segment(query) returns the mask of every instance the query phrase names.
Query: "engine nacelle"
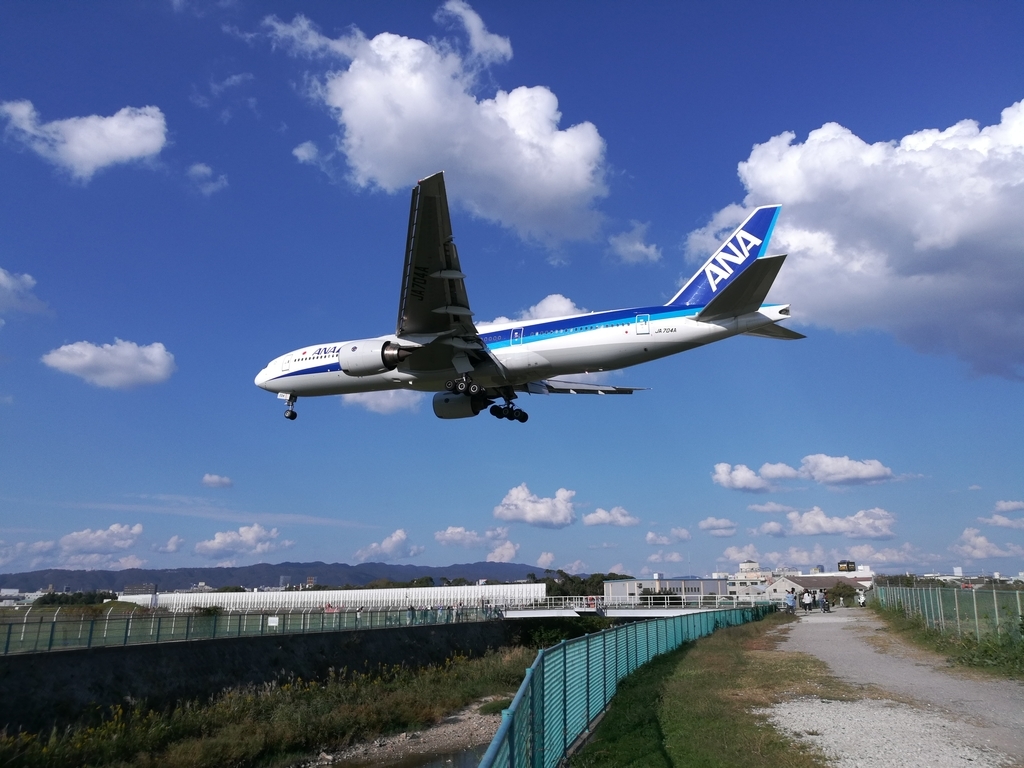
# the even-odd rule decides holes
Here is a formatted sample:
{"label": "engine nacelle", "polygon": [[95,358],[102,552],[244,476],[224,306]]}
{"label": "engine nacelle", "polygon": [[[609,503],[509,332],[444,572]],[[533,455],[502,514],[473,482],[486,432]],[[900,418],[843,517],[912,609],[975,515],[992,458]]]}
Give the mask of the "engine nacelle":
{"label": "engine nacelle", "polygon": [[403,348],[391,341],[376,339],[367,339],[351,342],[343,346],[339,354],[339,363],[342,371],[348,375],[357,377],[375,375],[394,369],[412,353],[413,349]]}
{"label": "engine nacelle", "polygon": [[472,417],[477,415],[489,405],[492,401],[485,397],[464,395],[450,392],[439,392],[434,395],[432,404],[435,415],[442,419],[456,419]]}

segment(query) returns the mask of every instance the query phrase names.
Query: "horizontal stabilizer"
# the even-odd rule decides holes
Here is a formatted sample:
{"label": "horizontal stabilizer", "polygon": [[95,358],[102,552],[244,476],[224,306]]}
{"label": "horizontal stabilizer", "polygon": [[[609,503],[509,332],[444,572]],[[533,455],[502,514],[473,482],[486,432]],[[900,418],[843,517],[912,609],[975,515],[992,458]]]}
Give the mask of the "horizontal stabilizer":
{"label": "horizontal stabilizer", "polygon": [[746,269],[716,295],[697,315],[697,319],[703,321],[712,321],[735,317],[757,311],[761,307],[787,255],[783,255],[763,257],[757,259]]}
{"label": "horizontal stabilizer", "polygon": [[806,336],[782,326],[775,324],[771,324],[749,331],[745,332],[745,335],[784,340],[795,340],[807,338]]}
{"label": "horizontal stabilizer", "polygon": [[590,383],[572,382],[554,379],[543,381],[531,382],[516,389],[532,394],[631,394],[635,391],[645,389],[637,387],[621,387]]}

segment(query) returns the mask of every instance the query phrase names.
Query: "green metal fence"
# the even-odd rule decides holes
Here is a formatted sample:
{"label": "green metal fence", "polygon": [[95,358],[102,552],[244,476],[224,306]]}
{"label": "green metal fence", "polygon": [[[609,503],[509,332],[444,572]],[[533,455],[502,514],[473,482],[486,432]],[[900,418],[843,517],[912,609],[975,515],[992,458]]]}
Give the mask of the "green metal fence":
{"label": "green metal fence", "polygon": [[499,616],[490,608],[458,608],[363,610],[328,612],[315,611],[264,613],[235,613],[215,615],[137,613],[63,617],[57,614],[5,616],[0,623],[0,649],[3,655],[101,647],[270,635],[348,631],[392,627],[485,621]]}
{"label": "green metal fence", "polygon": [[967,589],[935,586],[910,588],[902,587],[875,586],[876,597],[884,608],[903,611],[907,616],[920,616],[927,627],[949,634],[974,636],[979,642],[984,635],[1006,635],[1021,639],[1022,606],[1024,595],[1021,590],[995,589],[991,588]]}
{"label": "green metal fence", "polygon": [[752,607],[696,612],[685,615],[641,621],[567,641],[539,652],[509,708],[502,713],[502,723],[480,764],[480,768],[555,768],[578,737],[586,733],[614,695],[619,681],[655,656],[677,648],[683,643],[709,634],[720,627],[737,625],[761,618],[774,608],[767,604]]}

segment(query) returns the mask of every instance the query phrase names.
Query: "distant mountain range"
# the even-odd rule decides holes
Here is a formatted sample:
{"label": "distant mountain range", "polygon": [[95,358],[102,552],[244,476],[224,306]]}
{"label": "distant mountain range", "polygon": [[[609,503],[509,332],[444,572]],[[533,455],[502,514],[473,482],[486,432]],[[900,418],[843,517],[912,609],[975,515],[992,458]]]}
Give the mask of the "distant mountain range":
{"label": "distant mountain range", "polygon": [[523,564],[480,562],[438,567],[367,562],[356,565],[339,563],[329,564],[321,562],[297,563],[286,562],[277,564],[261,564],[239,567],[207,567],[164,569],[128,569],[116,571],[50,569],[18,573],[0,574],[0,587],[31,592],[51,586],[57,591],[68,590],[72,592],[100,590],[119,592],[127,585],[155,584],[160,591],[187,589],[202,581],[214,588],[229,586],[256,587],[279,587],[282,578],[291,585],[305,584],[308,577],[314,577],[318,585],[345,586],[363,586],[379,579],[403,582],[430,576],[439,587],[442,577],[450,579],[463,578],[473,583],[481,579],[509,582],[523,579],[531,572],[543,576],[544,569]]}

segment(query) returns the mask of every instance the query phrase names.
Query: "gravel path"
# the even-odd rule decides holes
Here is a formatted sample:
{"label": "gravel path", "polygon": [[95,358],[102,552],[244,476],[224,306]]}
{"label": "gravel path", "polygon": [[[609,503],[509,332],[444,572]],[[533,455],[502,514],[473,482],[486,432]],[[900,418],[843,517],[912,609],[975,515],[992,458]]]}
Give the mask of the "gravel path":
{"label": "gravel path", "polygon": [[[1024,683],[994,679],[948,666],[943,658],[897,642],[877,617],[863,609],[838,609],[833,614],[803,614],[778,649],[783,652],[804,652],[823,660],[835,677],[857,686],[871,686],[873,699],[851,702],[830,702],[802,699],[775,706],[766,712],[776,726],[818,746],[842,768],[899,768],[913,766],[944,768],[958,766],[1024,766]],[[877,696],[889,696],[892,700],[877,700]]]}

